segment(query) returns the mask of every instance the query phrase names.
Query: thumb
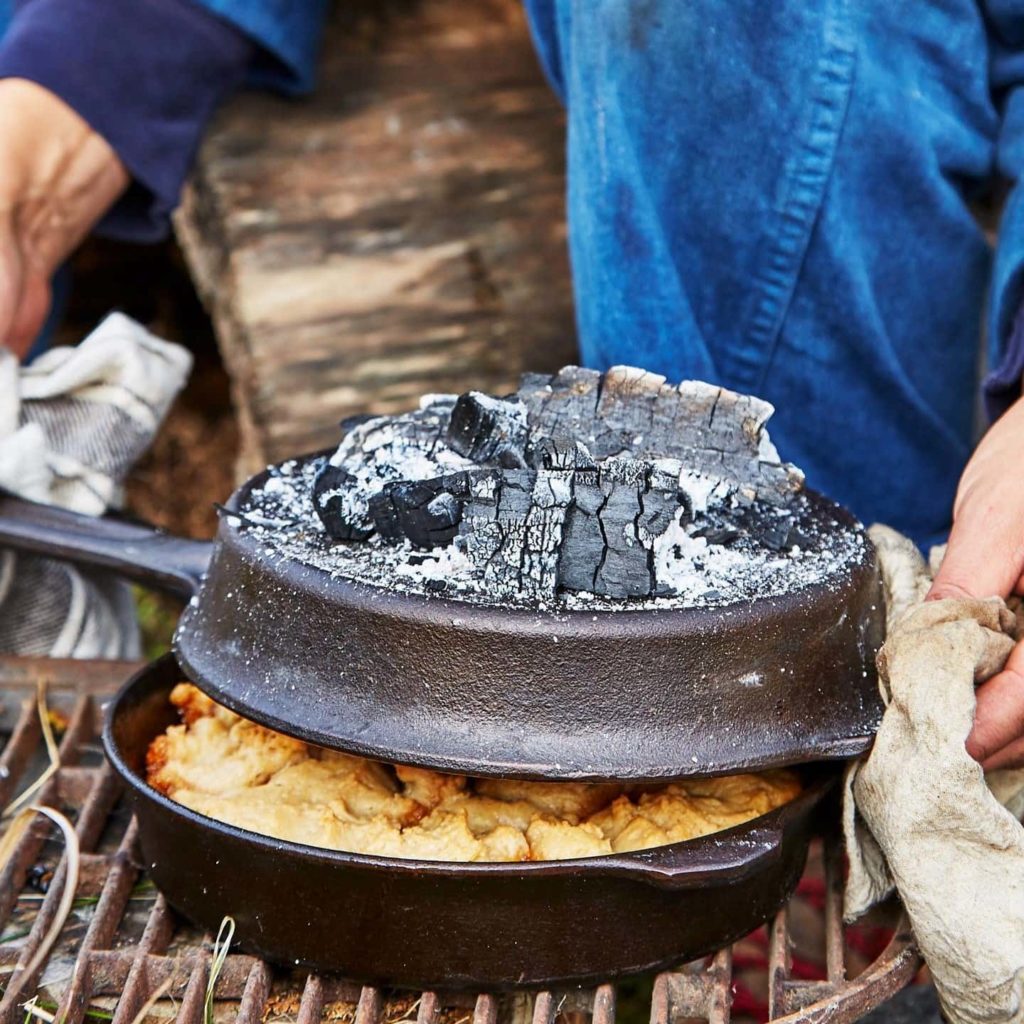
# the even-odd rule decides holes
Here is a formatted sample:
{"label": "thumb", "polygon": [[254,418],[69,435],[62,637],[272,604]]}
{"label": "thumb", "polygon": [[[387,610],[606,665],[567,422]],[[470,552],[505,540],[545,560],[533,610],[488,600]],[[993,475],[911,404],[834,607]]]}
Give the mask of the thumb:
{"label": "thumb", "polygon": [[52,294],[49,278],[36,273],[25,273],[23,277],[23,283],[20,300],[9,329],[7,343],[20,359],[24,359],[38,337],[46,321],[50,309]]}
{"label": "thumb", "polygon": [[[10,341],[12,331],[20,306],[24,280],[24,269],[20,251],[10,221],[10,214],[0,212],[0,343],[13,348]],[[25,352],[16,351],[20,359]]]}
{"label": "thumb", "polygon": [[1006,518],[999,508],[990,506],[984,518],[972,513],[957,517],[950,534],[945,555],[927,596],[928,600],[947,598],[981,598],[993,596],[1007,597],[1013,592],[1022,574],[1015,550],[1016,523],[1001,521]]}
{"label": "thumb", "polygon": [[48,316],[52,299],[50,277],[43,269],[30,265],[23,252],[9,215],[0,214],[0,343],[12,350],[19,359],[24,359],[38,336]]}

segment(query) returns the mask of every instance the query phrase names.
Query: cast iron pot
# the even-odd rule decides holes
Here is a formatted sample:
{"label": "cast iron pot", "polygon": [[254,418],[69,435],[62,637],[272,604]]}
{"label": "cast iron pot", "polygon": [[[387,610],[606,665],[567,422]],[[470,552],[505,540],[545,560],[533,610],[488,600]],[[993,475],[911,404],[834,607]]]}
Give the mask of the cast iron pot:
{"label": "cast iron pot", "polygon": [[665,967],[704,955],[744,935],[771,916],[790,895],[802,872],[816,809],[836,781],[835,768],[805,770],[806,790],[795,800],[751,822],[714,835],[645,852],[556,862],[472,864],[404,860],[328,851],[261,836],[199,815],[156,792],[144,780],[145,753],[151,741],[178,718],[168,694],[182,674],[172,656],[166,656],[131,678],[107,710],[103,740],[109,759],[133,795],[144,863],[167,900],[184,915],[215,932],[225,914],[235,918],[239,944],[270,961],[342,973],[358,981],[422,987],[494,989],[519,985],[582,984]]}
{"label": "cast iron pot", "polygon": [[[248,718],[308,741],[378,759],[478,775],[556,779],[659,780],[855,756],[868,748],[882,713],[873,661],[884,636],[884,607],[874,549],[865,536],[862,554],[823,582],[775,597],[711,608],[629,611],[533,611],[403,593],[338,578],[308,564],[277,556],[234,515],[223,515],[214,545],[174,538],[137,524],[87,517],[0,496],[0,544],[107,567],[191,597],[173,644],[185,674],[209,695]],[[860,530],[846,510],[808,491],[820,530]],[[243,508],[250,490],[263,486],[269,470],[244,485],[228,502],[228,510]]]}

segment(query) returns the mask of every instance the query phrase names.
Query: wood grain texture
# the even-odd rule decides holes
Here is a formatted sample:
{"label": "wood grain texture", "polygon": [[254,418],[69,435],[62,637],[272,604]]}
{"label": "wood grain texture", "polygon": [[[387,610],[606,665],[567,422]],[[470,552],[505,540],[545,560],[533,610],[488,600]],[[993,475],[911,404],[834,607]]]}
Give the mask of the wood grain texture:
{"label": "wood grain texture", "polygon": [[329,27],[316,95],[300,102],[249,93],[230,103],[210,132],[175,226],[201,295],[211,312],[232,380],[241,431],[243,469],[337,442],[339,418],[363,410],[382,412],[408,408],[426,391],[511,391],[523,370],[552,370],[574,359],[571,293],[565,245],[562,111],[539,71],[520,6],[512,0],[347,3]]}

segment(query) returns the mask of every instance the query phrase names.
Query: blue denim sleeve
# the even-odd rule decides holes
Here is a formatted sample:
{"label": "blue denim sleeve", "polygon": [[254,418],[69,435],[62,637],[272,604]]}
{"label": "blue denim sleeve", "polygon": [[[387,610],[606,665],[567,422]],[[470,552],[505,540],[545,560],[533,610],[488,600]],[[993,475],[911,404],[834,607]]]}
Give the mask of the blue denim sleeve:
{"label": "blue denim sleeve", "polygon": [[234,26],[186,0],[30,0],[19,7],[0,45],[0,76],[31,79],[62,98],[111,144],[133,177],[132,187],[98,227],[99,233],[132,241],[156,241],[168,234],[169,220],[209,118],[222,99],[242,82],[256,46]]}
{"label": "blue denim sleeve", "polygon": [[310,89],[327,0],[20,0],[0,0],[0,77],[23,77],[39,83],[63,99],[109,141],[132,175],[132,188],[96,228],[98,233],[130,241],[156,241],[168,235],[170,217],[210,117],[221,101],[244,81],[293,95]]}
{"label": "blue denim sleeve", "polygon": [[988,0],[983,4],[991,33],[991,57],[990,70],[993,94],[1001,114],[997,153],[997,171],[1013,185],[1002,214],[990,293],[987,329],[991,371],[984,383],[986,408],[991,418],[995,418],[1021,395],[1024,372],[1024,185],[1020,182],[1024,168],[1024,4],[1019,0]]}

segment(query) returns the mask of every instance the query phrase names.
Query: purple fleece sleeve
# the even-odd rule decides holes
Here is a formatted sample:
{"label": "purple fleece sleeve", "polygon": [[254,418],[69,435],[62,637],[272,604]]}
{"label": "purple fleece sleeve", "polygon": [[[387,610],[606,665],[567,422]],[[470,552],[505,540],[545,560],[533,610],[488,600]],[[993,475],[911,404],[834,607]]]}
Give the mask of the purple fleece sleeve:
{"label": "purple fleece sleeve", "polygon": [[29,0],[21,5],[0,45],[0,77],[19,77],[34,81],[61,97],[110,143],[133,177],[133,186],[98,227],[101,234],[133,241],[156,241],[168,234],[169,222],[206,125],[218,104],[240,85],[257,47],[234,26],[187,0]]}
{"label": "purple fleece sleeve", "polygon": [[989,373],[984,382],[983,390],[986,412],[991,422],[1000,416],[1021,396],[1024,379],[1024,302],[1017,312],[998,366]]}

